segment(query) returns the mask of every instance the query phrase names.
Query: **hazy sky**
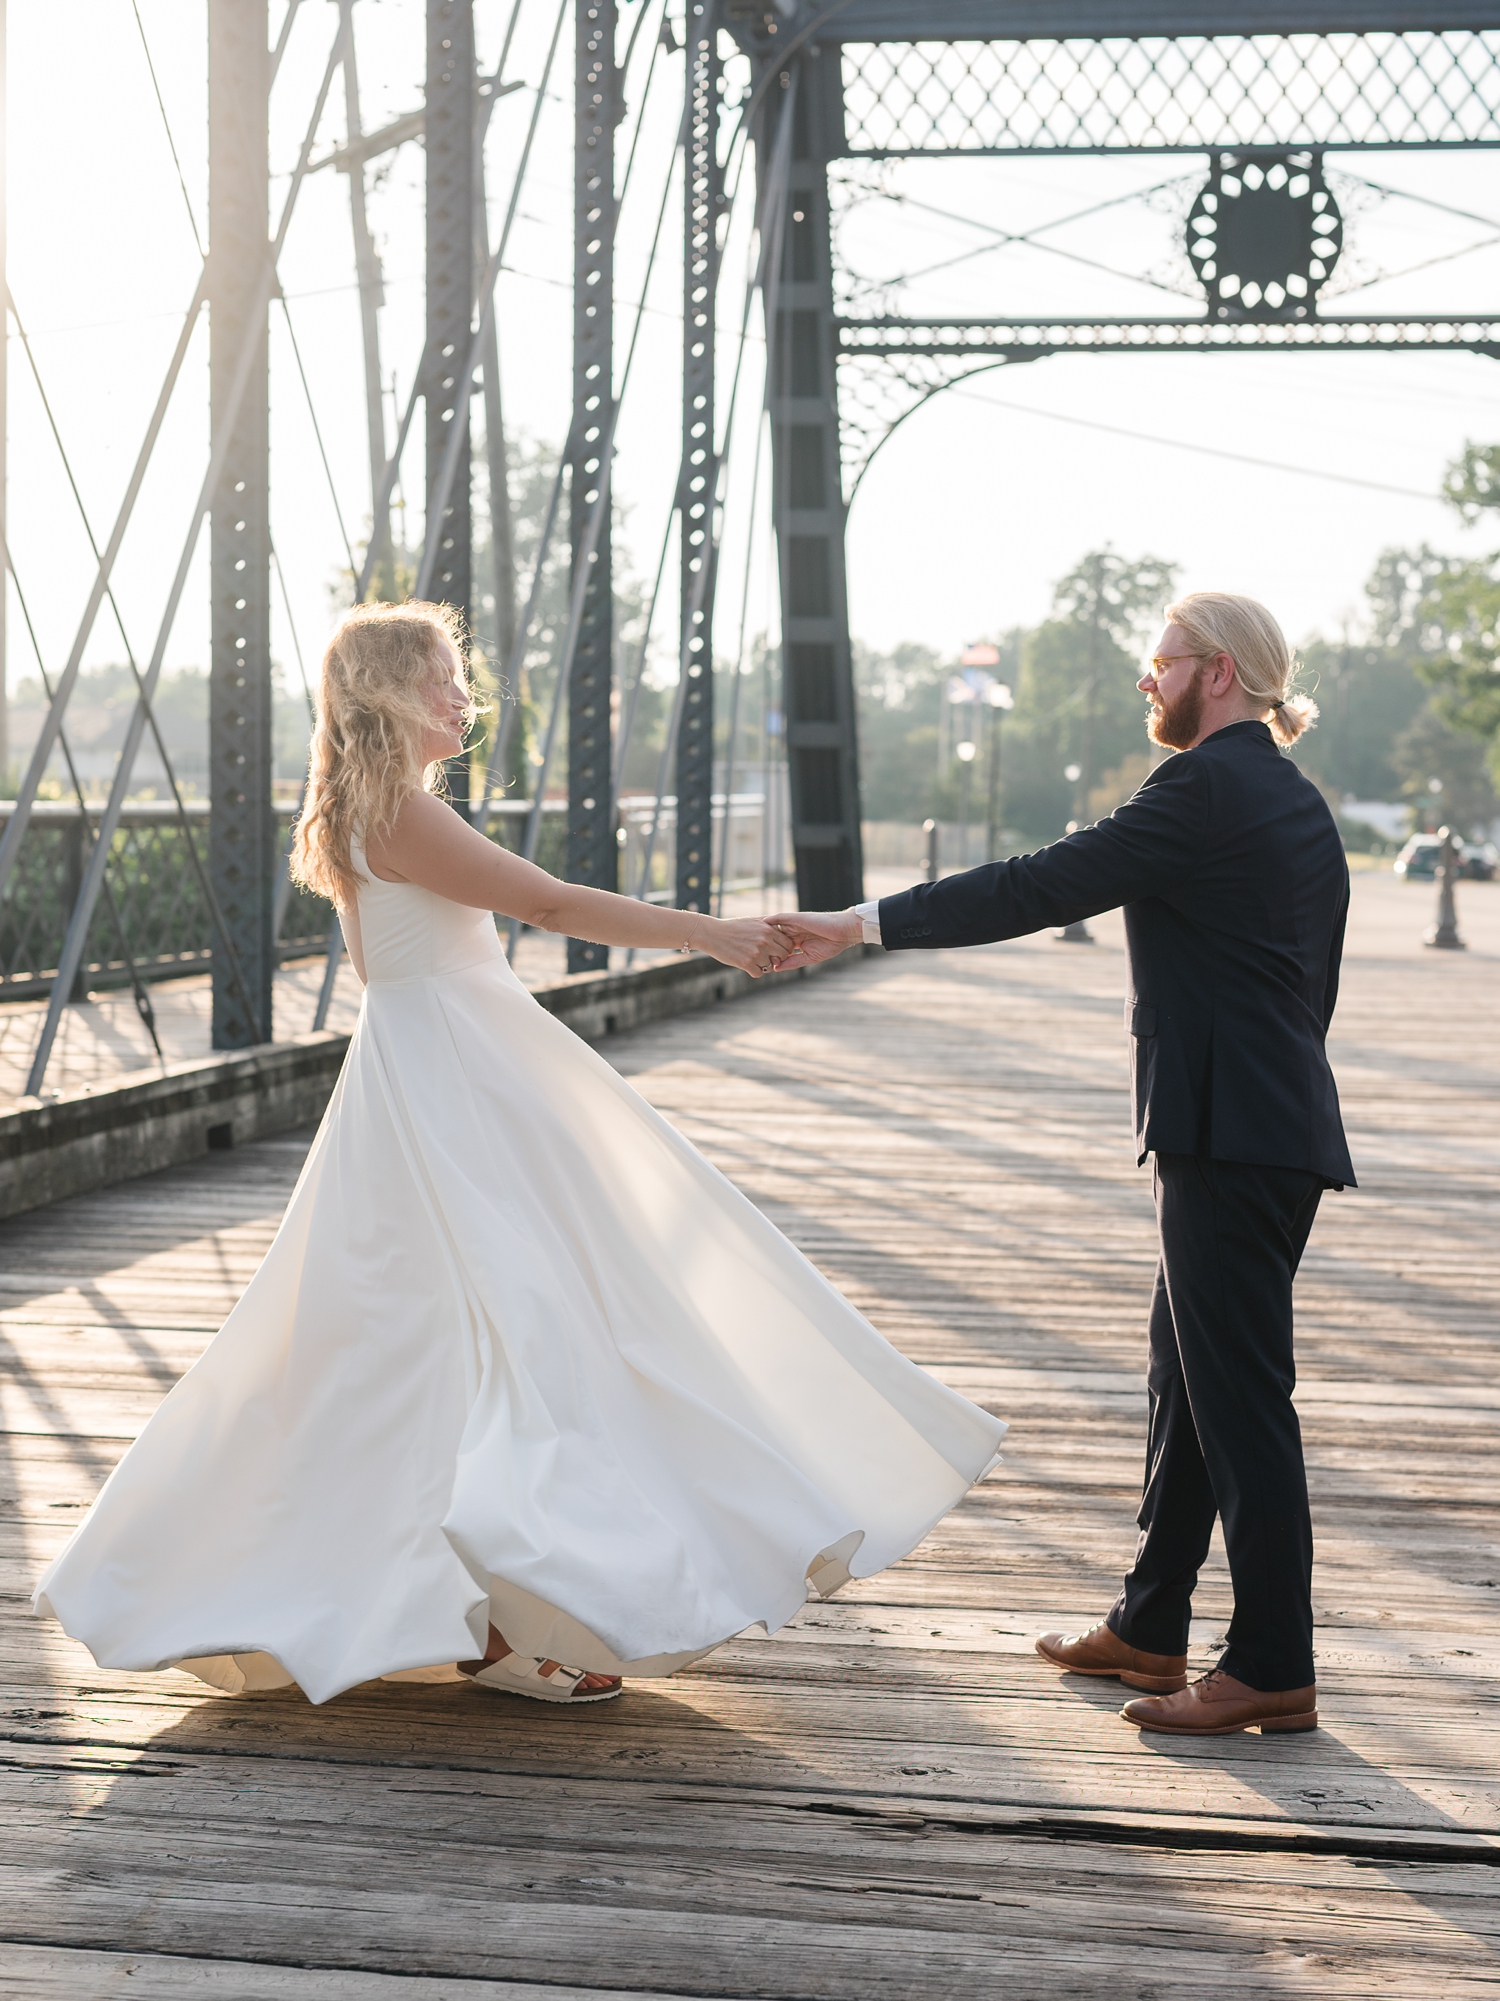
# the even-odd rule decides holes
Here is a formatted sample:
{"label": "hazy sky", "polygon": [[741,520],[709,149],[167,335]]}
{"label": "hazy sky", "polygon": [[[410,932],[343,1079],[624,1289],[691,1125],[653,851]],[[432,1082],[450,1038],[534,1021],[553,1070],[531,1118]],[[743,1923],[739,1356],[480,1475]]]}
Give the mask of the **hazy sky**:
{"label": "hazy sky", "polygon": [[[1360,619],[1362,583],[1381,547],[1420,542],[1477,553],[1500,531],[1466,530],[1434,498],[1443,468],[1468,438],[1500,438],[1500,367],[1479,356],[1263,354],[1057,358],[987,373],[937,398],[901,428],[875,459],[850,514],[853,630],[880,646],[911,638],[946,649],[1047,612],[1053,581],[1099,543],[1177,561],[1185,584],[1246,590],[1268,600],[1297,639]],[[9,279],[100,540],[108,530],[198,274],[189,208],[206,236],[205,9],[201,0],[138,0],[188,191],[184,202],[131,8],[124,0],[70,0],[67,62],[58,61],[59,10],[47,0],[10,0]],[[838,170],[848,206],[838,239],[860,297],[914,313],[1191,313],[1180,233],[1200,157],[921,162]],[[1500,304],[1500,159],[1330,154],[1348,242],[1328,311],[1494,311]],[[568,417],[572,15],[567,18],[498,301],[508,417],[522,432],[559,440]],[[281,272],[348,534],[363,537],[370,503],[346,181],[324,170],[303,187]],[[10,547],[54,668],[64,658],[91,575],[87,550],[13,325],[10,342]],[[680,197],[673,192],[621,421],[616,477],[633,568],[653,570],[677,473]],[[273,522],[298,634],[311,667],[329,623],[344,547],[279,305],[273,307]],[[117,573],[120,602],[138,656],[148,655],[207,453],[207,329],[201,329]],[[383,363],[405,396],[422,334],[422,151],[410,144],[384,161],[370,203],[384,263]],[[659,57],[621,232],[617,350],[623,362],[679,118],[681,56]],[[734,652],[745,552],[751,549],[750,630],[772,623],[765,527],[748,515],[762,348],[752,325],[734,440],[717,651]],[[422,0],[361,0],[356,12],[367,130],[421,102]],[[305,0],[274,95],[273,210],[278,212],[338,18],[329,0]],[[496,109],[490,164],[492,219],[499,220],[556,14],[555,0],[524,0],[509,73],[527,84]],[[1142,189],[1150,193],[1047,235],[1055,249],[1007,247],[888,288],[985,241],[980,224],[1017,232]],[[720,312],[727,388],[740,328],[748,201],[742,196],[726,261]],[[167,656],[169,666],[205,660],[206,534]],[[477,0],[482,60],[495,62],[510,0]],[[343,93],[334,85],[316,155],[343,139]],[[12,607],[11,679],[32,671],[27,640]],[[1471,220],[1372,189],[1369,182],[1434,197]],[[294,672],[291,631],[277,604],[275,652]],[[628,91],[634,119],[652,33],[647,29]],[[88,657],[121,657],[106,616]],[[420,478],[420,418],[409,468]]]}

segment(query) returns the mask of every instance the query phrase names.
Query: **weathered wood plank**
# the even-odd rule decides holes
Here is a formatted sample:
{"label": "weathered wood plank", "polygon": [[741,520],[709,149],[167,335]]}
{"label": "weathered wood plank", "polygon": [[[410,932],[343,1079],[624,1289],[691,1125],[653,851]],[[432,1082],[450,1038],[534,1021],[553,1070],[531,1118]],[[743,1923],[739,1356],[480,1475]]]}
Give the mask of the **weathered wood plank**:
{"label": "weathered wood plank", "polygon": [[[1154,1255],[1149,1183],[1128,1158],[1115,920],[1090,954],[1036,940],[971,954],[871,960],[837,983],[770,996],[754,1011],[679,1022],[610,1045],[616,1064],[752,1195],[908,1353],[1012,1421],[1005,1464],[904,1564],[804,1613],[777,1641],[741,1638],[689,1673],[574,1718],[459,1686],[369,1685],[315,1711],[295,1693],[231,1701],[181,1676],[111,1675],[23,1608],[32,1582],[164,1390],[193,1360],[265,1252],[306,1142],[284,1139],[15,1220],[0,1237],[0,1811],[8,1830],[0,1934],[27,1941],[20,1992],[281,1995],[547,1992],[910,1998],[994,1993],[1463,1995],[1500,1992],[1500,1586],[1494,1470],[1500,1054],[1491,1030],[1500,900],[1478,908],[1470,955],[1422,955],[1416,906],[1390,883],[1358,886],[1336,1052],[1362,1188],[1324,1203],[1299,1289],[1300,1400],[1317,1524],[1321,1731],[1301,1740],[1142,1738],[1118,1720],[1119,1688],[1058,1678],[1030,1650],[1041,1624],[1082,1625],[1107,1605],[1129,1551],[1141,1449],[1143,1320]],[[1209,1665],[1230,1601],[1217,1548],[1199,1591],[1194,1659]]]}

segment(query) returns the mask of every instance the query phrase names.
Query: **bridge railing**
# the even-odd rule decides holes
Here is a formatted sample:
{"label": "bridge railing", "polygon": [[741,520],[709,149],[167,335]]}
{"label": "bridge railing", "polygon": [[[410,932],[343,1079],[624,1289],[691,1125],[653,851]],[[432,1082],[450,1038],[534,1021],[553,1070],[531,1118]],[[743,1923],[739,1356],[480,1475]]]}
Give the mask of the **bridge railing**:
{"label": "bridge railing", "polygon": [[[128,802],[113,841],[107,880],[139,976],[151,982],[208,969],[213,958],[213,924],[175,807],[168,802]],[[91,806],[87,833],[82,810],[74,803],[37,802],[0,913],[0,1001],[29,998],[49,992],[99,815]],[[276,953],[281,961],[308,956],[325,948],[332,912],[327,902],[294,888],[280,898]],[[101,896],[91,922],[79,978],[79,988],[99,990],[129,984],[129,973],[107,900]],[[566,858],[565,805],[545,803],[536,859],[559,874]],[[492,808],[489,836],[511,849],[521,844],[528,805],[506,800]],[[210,812],[208,801],[189,801],[185,811],[199,854],[206,859]],[[282,850],[289,841],[295,805],[276,808]],[[0,832],[13,809],[10,802],[0,801]]]}

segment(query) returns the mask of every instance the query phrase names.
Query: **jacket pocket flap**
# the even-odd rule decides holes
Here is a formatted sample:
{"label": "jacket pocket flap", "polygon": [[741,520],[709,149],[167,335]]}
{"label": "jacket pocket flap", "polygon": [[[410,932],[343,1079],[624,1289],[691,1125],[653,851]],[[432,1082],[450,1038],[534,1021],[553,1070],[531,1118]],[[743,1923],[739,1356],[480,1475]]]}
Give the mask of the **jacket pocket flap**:
{"label": "jacket pocket flap", "polygon": [[1125,1024],[1131,1035],[1140,1038],[1153,1036],[1157,1031],[1157,1011],[1154,1006],[1128,1001],[1125,1005]]}

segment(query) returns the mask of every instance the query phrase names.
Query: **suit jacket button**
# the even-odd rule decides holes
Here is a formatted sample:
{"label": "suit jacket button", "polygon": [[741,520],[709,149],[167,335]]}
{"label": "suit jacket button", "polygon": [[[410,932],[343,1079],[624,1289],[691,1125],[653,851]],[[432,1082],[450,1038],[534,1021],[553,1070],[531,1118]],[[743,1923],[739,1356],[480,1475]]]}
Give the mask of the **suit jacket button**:
{"label": "suit jacket button", "polygon": [[923,927],[921,935],[925,937],[930,937],[932,934],[932,927]]}

